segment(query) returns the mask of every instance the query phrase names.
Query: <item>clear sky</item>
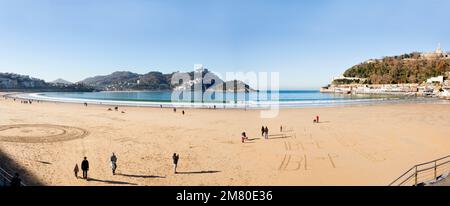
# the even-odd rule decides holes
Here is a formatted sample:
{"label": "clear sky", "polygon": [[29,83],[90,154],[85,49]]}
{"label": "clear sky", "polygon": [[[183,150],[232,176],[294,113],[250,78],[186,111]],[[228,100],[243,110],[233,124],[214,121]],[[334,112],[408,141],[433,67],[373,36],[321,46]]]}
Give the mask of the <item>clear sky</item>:
{"label": "clear sky", "polygon": [[194,64],[203,64],[210,69],[223,74],[229,71],[280,71],[281,87],[285,89],[316,88],[327,84],[333,76],[337,76],[353,65],[368,59],[417,51],[433,51],[440,42],[445,50],[450,50],[450,1],[446,0],[279,0],[139,0],[106,1],[100,0],[0,0],[0,72],[11,72],[29,75],[49,81],[61,78],[71,81],[78,81],[91,76],[126,70],[139,73],[145,73],[156,70],[166,72],[192,70]]}

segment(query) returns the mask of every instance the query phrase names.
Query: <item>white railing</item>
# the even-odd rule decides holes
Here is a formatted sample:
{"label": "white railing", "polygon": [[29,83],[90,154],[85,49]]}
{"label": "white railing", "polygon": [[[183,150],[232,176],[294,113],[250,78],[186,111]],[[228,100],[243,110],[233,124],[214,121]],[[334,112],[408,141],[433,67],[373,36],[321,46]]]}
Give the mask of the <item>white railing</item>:
{"label": "white railing", "polygon": [[433,180],[437,180],[439,176],[446,173],[450,171],[450,155],[431,161],[415,165],[395,180],[388,185],[391,186],[399,186],[408,185],[412,186],[412,185],[416,186],[427,181]]}

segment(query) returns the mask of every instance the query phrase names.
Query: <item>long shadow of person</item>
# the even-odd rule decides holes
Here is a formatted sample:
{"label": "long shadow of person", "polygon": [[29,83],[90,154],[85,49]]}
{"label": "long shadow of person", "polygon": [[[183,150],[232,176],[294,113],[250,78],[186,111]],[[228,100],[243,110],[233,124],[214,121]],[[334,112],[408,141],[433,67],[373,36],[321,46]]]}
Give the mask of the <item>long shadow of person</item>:
{"label": "long shadow of person", "polygon": [[177,172],[177,174],[203,174],[218,173],[222,171],[209,170],[207,171],[195,171],[181,172]]}
{"label": "long shadow of person", "polygon": [[149,175],[138,175],[128,174],[116,173],[116,175],[121,176],[135,178],[166,178],[165,176],[161,176]]}
{"label": "long shadow of person", "polygon": [[114,184],[127,185],[136,185],[138,184],[128,182],[118,181],[106,180],[102,180],[94,178],[89,178],[86,180],[90,181],[99,182],[110,184]]}

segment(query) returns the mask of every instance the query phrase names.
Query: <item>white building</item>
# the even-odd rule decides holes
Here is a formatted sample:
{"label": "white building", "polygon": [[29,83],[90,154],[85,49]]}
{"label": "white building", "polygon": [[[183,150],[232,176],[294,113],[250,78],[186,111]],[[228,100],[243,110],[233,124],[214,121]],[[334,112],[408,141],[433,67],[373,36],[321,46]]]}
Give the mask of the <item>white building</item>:
{"label": "white building", "polygon": [[444,76],[440,76],[436,77],[433,77],[429,79],[428,78],[426,82],[429,84],[436,83],[443,84],[444,82]]}

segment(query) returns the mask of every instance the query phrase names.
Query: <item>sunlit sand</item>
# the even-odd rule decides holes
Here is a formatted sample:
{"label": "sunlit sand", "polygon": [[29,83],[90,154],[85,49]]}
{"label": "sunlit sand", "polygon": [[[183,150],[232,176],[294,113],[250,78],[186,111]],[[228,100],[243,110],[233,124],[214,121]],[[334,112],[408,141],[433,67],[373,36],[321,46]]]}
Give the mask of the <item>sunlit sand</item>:
{"label": "sunlit sand", "polygon": [[[326,108],[282,109],[278,117],[271,119],[261,119],[259,110],[233,110],[187,109],[184,117],[179,109],[175,114],[171,108],[152,108],[120,107],[118,111],[107,111],[108,106],[101,106],[59,103],[34,103],[30,105],[1,99],[0,104],[0,153],[13,161],[8,163],[10,168],[20,165],[23,169],[21,176],[30,184],[59,185],[386,185],[415,164],[448,155],[450,144],[448,129],[450,125],[450,105],[428,104],[404,104]],[[90,162],[89,181],[75,178],[72,171],[75,164],[80,164],[85,155]],[[113,151],[118,158],[116,175],[112,175],[108,161]],[[172,156],[175,152],[180,154],[178,174],[173,173]],[[265,140],[260,131],[262,125],[270,128],[269,140]],[[241,132],[245,132],[250,139],[245,143],[241,143]],[[321,123],[313,124],[313,117],[320,115]]]}

